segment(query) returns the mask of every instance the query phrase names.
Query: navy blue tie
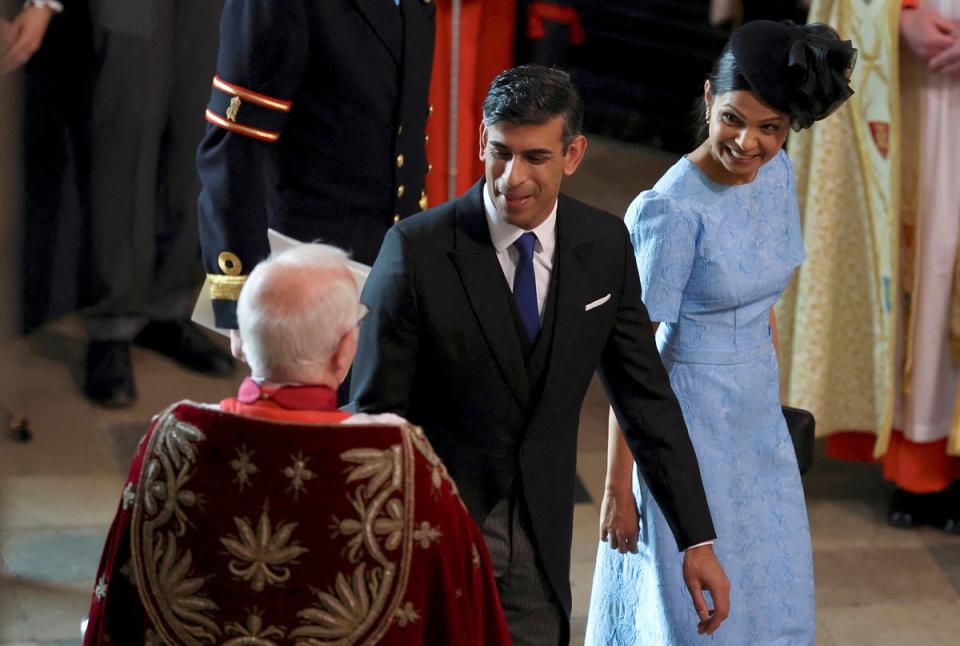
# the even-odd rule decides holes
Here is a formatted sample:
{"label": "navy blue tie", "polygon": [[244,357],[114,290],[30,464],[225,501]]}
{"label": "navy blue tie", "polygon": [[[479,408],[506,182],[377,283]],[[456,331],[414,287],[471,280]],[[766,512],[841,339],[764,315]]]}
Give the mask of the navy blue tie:
{"label": "navy blue tie", "polygon": [[519,253],[519,258],[514,279],[513,290],[513,295],[530,341],[536,340],[540,330],[540,320],[533,260],[534,247],[537,241],[536,235],[532,232],[525,232],[514,244]]}

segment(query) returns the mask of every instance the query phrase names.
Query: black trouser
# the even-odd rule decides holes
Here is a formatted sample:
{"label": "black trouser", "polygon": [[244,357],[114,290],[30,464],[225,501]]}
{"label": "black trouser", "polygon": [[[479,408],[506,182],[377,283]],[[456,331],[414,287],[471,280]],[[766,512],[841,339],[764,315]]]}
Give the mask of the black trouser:
{"label": "black trouser", "polygon": [[221,2],[213,0],[102,0],[95,21],[98,72],[93,100],[91,186],[94,249],[100,273],[108,286],[108,295],[85,313],[87,329],[92,338],[129,339],[149,319],[187,319],[202,276],[196,215],[199,183],[195,165],[196,150],[205,130],[204,110],[215,71]]}

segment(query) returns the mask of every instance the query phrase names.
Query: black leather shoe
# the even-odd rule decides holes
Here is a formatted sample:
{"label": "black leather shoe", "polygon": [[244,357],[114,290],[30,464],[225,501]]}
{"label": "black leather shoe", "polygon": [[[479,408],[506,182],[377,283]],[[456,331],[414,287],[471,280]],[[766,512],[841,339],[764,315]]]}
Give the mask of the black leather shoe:
{"label": "black leather shoe", "polygon": [[958,506],[958,496],[952,487],[943,491],[924,494],[915,494],[899,488],[895,489],[891,498],[887,519],[889,525],[900,528],[911,528],[923,525],[938,527],[950,533],[960,533],[960,506]]}
{"label": "black leather shoe", "polygon": [[124,408],[132,406],[137,396],[132,368],[129,343],[118,341],[91,341],[88,345],[84,389],[84,394],[95,403],[108,408]]}
{"label": "black leather shoe", "polygon": [[234,370],[234,362],[231,355],[217,345],[192,323],[181,321],[155,321],[147,324],[134,340],[136,344],[155,351],[172,359],[185,368],[204,374],[221,377],[231,375]]}

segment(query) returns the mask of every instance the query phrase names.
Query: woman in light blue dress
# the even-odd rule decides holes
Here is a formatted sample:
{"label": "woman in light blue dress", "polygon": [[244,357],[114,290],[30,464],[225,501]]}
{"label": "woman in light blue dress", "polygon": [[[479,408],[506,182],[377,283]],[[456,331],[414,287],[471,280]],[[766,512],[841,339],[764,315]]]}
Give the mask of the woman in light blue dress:
{"label": "woman in light blue dress", "polygon": [[815,631],[812,554],[802,486],[795,455],[781,409],[772,309],[804,255],[792,167],[782,148],[791,125],[797,130],[828,114],[851,94],[847,82],[857,52],[829,28],[756,21],[736,30],[705,85],[703,112],[705,141],[633,202],[626,215],[650,318],[660,322],[656,341],[681,407],[696,452],[717,535],[713,546],[730,582],[730,614],[712,635],[703,635],[707,614],[698,616],[683,578],[683,559],[661,511],[634,465],[612,414],[607,483],[601,515],[601,532],[586,637],[586,644],[663,646],[714,643],[742,646],[812,645]]}

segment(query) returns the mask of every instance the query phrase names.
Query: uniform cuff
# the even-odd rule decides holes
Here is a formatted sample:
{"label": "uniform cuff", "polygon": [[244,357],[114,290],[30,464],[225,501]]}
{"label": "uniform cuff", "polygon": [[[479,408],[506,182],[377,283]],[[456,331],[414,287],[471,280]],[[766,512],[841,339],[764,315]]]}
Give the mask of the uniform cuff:
{"label": "uniform cuff", "polygon": [[216,327],[222,329],[237,329],[238,325],[236,313],[236,301],[218,300],[213,298],[212,303],[214,315],[214,322]]}
{"label": "uniform cuff", "polygon": [[227,82],[217,76],[213,78],[213,89],[206,113],[206,120],[215,125],[229,131],[270,143],[278,140],[292,107],[291,101],[270,97]]}

